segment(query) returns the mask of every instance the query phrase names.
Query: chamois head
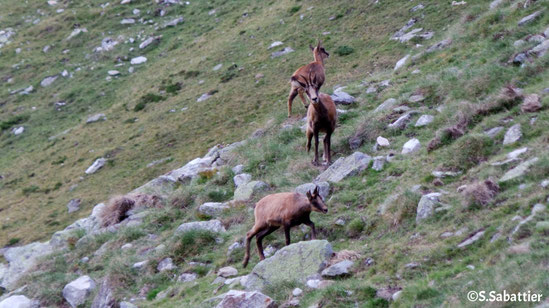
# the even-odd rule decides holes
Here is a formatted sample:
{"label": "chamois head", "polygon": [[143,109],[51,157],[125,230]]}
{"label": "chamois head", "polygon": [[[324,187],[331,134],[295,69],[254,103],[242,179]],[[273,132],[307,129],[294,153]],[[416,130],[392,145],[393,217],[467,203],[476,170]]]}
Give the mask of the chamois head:
{"label": "chamois head", "polygon": [[315,61],[317,61],[322,58],[322,62],[325,59],[329,57],[329,54],[322,45],[321,41],[319,40],[316,47],[314,47],[311,45],[309,45],[310,48],[313,52],[315,59]]}
{"label": "chamois head", "polygon": [[316,186],[313,192],[307,191],[306,195],[310,203],[312,211],[320,212],[323,213],[327,213],[328,209],[322,197],[320,196],[319,192],[319,188],[320,187]]}

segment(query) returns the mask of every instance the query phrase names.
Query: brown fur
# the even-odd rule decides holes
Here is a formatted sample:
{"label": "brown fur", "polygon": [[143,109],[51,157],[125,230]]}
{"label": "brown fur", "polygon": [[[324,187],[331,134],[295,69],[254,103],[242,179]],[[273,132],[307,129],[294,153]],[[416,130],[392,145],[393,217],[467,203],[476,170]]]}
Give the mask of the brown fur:
{"label": "brown fur", "polygon": [[140,206],[143,205],[151,207],[158,207],[160,203],[160,199],[158,196],[145,194],[134,194],[132,195],[116,196],[110,199],[107,204],[100,213],[99,216],[103,227],[105,227],[116,224],[127,218],[127,212],[136,206]]}
{"label": "brown fur", "polygon": [[288,105],[288,118],[291,114],[292,102],[298,94],[303,104],[307,109],[307,103],[303,93],[305,92],[311,101],[316,102],[318,98],[319,91],[325,80],[324,59],[328,58],[329,54],[322,46],[320,40],[316,47],[309,46],[313,50],[314,61],[296,70],[292,75],[290,80],[291,88],[287,103]]}
{"label": "brown fur", "polygon": [[308,225],[312,231],[311,239],[316,239],[316,232],[314,224],[310,219],[310,213],[313,211],[327,213],[328,210],[322,198],[318,193],[318,187],[316,187],[313,193],[308,192],[304,195],[297,193],[280,193],[268,195],[257,202],[254,212],[255,219],[255,223],[253,227],[246,235],[246,250],[243,262],[243,267],[247,266],[249,259],[251,239],[256,235],[256,242],[259,256],[262,261],[265,257],[263,252],[262,239],[282,226],[285,233],[286,245],[290,245],[290,228],[302,224]]}
{"label": "brown fur", "polygon": [[324,151],[323,156],[326,164],[331,164],[331,136],[336,127],[337,114],[335,104],[329,95],[320,92],[318,102],[314,102],[308,106],[307,118],[308,122],[306,131],[307,141],[306,148],[309,153],[311,145],[311,140],[314,135],[315,141],[315,153],[313,163],[314,165],[318,165],[318,151],[319,133],[325,131],[326,135],[323,142],[324,144]]}

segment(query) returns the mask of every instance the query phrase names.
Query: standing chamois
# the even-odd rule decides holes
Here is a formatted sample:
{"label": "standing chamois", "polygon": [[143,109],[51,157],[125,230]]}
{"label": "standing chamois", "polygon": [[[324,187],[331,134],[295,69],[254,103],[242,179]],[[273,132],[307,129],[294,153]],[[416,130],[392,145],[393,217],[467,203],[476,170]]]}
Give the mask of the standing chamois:
{"label": "standing chamois", "polygon": [[315,141],[315,153],[313,161],[313,165],[318,165],[318,154],[319,132],[325,132],[324,145],[324,151],[323,155],[324,161],[327,165],[331,165],[331,136],[335,129],[337,116],[336,108],[331,96],[320,92],[319,96],[319,100],[313,102],[309,105],[307,113],[307,126],[306,130],[307,144],[306,143],[307,152],[309,153],[311,146],[311,140],[314,135]]}
{"label": "standing chamois", "polygon": [[292,104],[295,97],[299,94],[305,108],[307,108],[307,103],[302,92],[306,92],[310,100],[314,102],[318,100],[318,93],[325,80],[324,59],[328,58],[329,54],[322,46],[320,40],[315,48],[310,46],[314,56],[314,61],[306,65],[301,67],[293,73],[290,80],[291,88],[287,103],[288,105],[288,117],[290,117]]}
{"label": "standing chamois", "polygon": [[276,230],[280,227],[284,227],[286,245],[290,245],[290,228],[304,223],[312,229],[311,239],[316,239],[316,232],[315,227],[309,216],[312,211],[327,213],[328,209],[323,199],[319,194],[318,185],[313,192],[307,192],[306,196],[298,193],[279,193],[269,195],[263,198],[257,203],[254,211],[255,223],[253,227],[246,235],[246,250],[243,262],[243,267],[247,266],[250,255],[250,243],[252,238],[256,235],[256,242],[260,260],[265,260],[262,243],[263,238]]}

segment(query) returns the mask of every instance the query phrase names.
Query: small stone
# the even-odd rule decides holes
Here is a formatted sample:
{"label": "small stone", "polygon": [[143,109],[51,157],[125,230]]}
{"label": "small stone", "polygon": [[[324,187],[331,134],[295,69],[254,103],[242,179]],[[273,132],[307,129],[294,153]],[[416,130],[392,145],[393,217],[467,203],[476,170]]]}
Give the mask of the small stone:
{"label": "small stone", "polygon": [[394,71],[396,71],[402,68],[406,63],[411,56],[410,55],[406,55],[406,56],[399,60],[396,64],[394,68]]}
{"label": "small stone", "polygon": [[478,231],[468,238],[460,243],[457,247],[459,248],[463,248],[472,244],[479,240],[483,236],[485,232],[484,230],[479,230],[481,231]]}
{"label": "small stone", "polygon": [[100,158],[96,160],[95,160],[93,164],[84,172],[87,174],[92,174],[96,172],[104,166],[107,161],[105,158]]}
{"label": "small stone", "polygon": [[198,277],[198,275],[194,273],[184,273],[180,275],[177,280],[179,282],[190,282],[196,280]]}
{"label": "small stone", "polygon": [[393,98],[390,98],[386,100],[374,110],[374,112],[378,112],[391,109],[397,104],[397,100]]}
{"label": "small stone", "polygon": [[43,79],[40,84],[43,87],[47,87],[51,85],[58,77],[58,75],[54,75],[56,76],[49,76]]}
{"label": "small stone", "polygon": [[414,126],[417,127],[422,127],[427,125],[433,122],[434,120],[434,116],[430,115],[422,115],[416,122]]}
{"label": "small stone", "polygon": [[68,210],[68,213],[71,213],[76,211],[80,209],[81,199],[72,199],[68,202],[67,206]]}
{"label": "small stone", "polygon": [[280,51],[274,52],[271,54],[271,58],[274,58],[282,56],[292,52],[294,52],[294,50],[290,47],[286,47]]}
{"label": "small stone", "polygon": [[72,307],[76,307],[82,305],[92,293],[96,286],[95,282],[88,276],[82,276],[77,279],[71,282],[64,287],[62,292],[63,296]]}
{"label": "small stone", "polygon": [[22,126],[20,127],[14,128],[12,131],[13,134],[17,136],[17,135],[21,135],[24,131],[26,129]]}
{"label": "small stone", "polygon": [[418,95],[414,95],[410,96],[408,100],[413,103],[415,103],[423,101],[426,98],[421,94],[416,94]]}
{"label": "small stone", "polygon": [[534,165],[538,160],[537,156],[533,158],[520,164],[514,168],[506,172],[503,176],[499,181],[500,182],[504,182],[516,179],[517,178],[522,177],[530,168],[533,164]]}
{"label": "small stone", "polygon": [[233,182],[234,180],[235,187],[237,187],[241,185],[249,183],[251,181],[252,177],[250,174],[245,173],[241,173],[233,177]]}
{"label": "small stone", "polygon": [[131,243],[127,243],[121,246],[122,251],[123,250],[131,249],[133,246]]}
{"label": "small stone", "polygon": [[132,58],[130,62],[132,66],[133,65],[137,65],[142,64],[146,62],[147,62],[147,58],[143,56],[137,56],[139,57]]}
{"label": "small stone", "polygon": [[383,168],[386,160],[385,156],[377,156],[373,158],[373,162],[372,169],[376,170],[377,171],[381,171]]}
{"label": "small stone", "polygon": [[493,139],[494,138],[502,131],[503,131],[504,128],[500,126],[501,127],[495,127],[488,130],[484,132],[484,134]]}
{"label": "small stone", "polygon": [[268,48],[269,49],[271,49],[278,46],[283,45],[283,42],[279,41],[276,41],[272,43]]}
{"label": "small stone", "polygon": [[524,101],[521,106],[521,111],[526,112],[535,112],[539,111],[542,107],[540,96],[536,94],[529,94],[531,95],[527,95],[524,99]]}
{"label": "small stone", "polygon": [[547,180],[543,180],[540,184],[540,185],[542,188],[546,188],[549,187],[549,179],[545,179]]}
{"label": "small stone", "polygon": [[522,26],[531,22],[540,16],[541,16],[542,12],[543,11],[539,10],[523,18],[518,22],[518,26]]}
{"label": "small stone", "polygon": [[133,264],[132,267],[132,268],[139,269],[143,268],[148,264],[148,260],[146,260],[144,261],[138,262]]}
{"label": "small stone", "polygon": [[296,289],[293,289],[292,294],[293,296],[298,297],[302,295],[303,293],[302,289],[298,288],[294,288]]}
{"label": "small stone", "polygon": [[309,288],[314,289],[323,289],[329,286],[334,283],[334,281],[328,280],[311,279],[306,282],[306,284]]}
{"label": "small stone", "polygon": [[239,242],[235,242],[229,246],[228,249],[227,254],[229,257],[232,253],[234,251],[238,249],[242,249],[243,247],[243,245]]}
{"label": "small stone", "polygon": [[133,24],[135,23],[135,19],[131,18],[126,18],[128,19],[122,19],[120,23],[120,24],[124,25],[129,24]]}
{"label": "small stone", "polygon": [[378,136],[376,140],[376,143],[378,147],[389,147],[390,145],[389,140],[381,136]]}
{"label": "small stone", "polygon": [[205,93],[201,95],[197,100],[197,102],[202,102],[210,98],[212,96],[208,93]]}
{"label": "small stone", "polygon": [[405,129],[412,116],[412,112],[408,112],[398,118],[397,120],[387,126],[390,128],[397,129]]}
{"label": "small stone", "polygon": [[223,64],[221,63],[216,65],[215,65],[212,70],[214,71],[218,71],[220,68],[221,70],[221,68]]}
{"label": "small stone", "polygon": [[242,164],[238,164],[240,165],[237,165],[231,169],[235,175],[237,175],[243,172],[244,166]]}
{"label": "small stone", "polygon": [[354,262],[349,260],[345,260],[334,264],[327,268],[322,271],[321,275],[324,277],[332,278],[345,276],[350,275],[351,271],[350,271],[354,264]]}
{"label": "small stone", "polygon": [[511,127],[508,130],[505,134],[503,144],[506,145],[511,144],[516,142],[522,137],[521,126],[520,124],[516,124]]}
{"label": "small stone", "polygon": [[342,90],[342,88],[337,88],[331,96],[331,97],[335,104],[340,104],[347,105],[351,104],[355,102],[355,98]]}
{"label": "small stone", "polygon": [[426,7],[422,4],[419,4],[415,6],[411,9],[410,8],[410,12],[416,12],[416,11],[424,9]]}
{"label": "small stone", "polygon": [[443,40],[434,45],[433,45],[426,50],[427,53],[433,52],[439,50],[441,50],[451,45],[452,44],[452,40],[448,39],[444,39],[446,40]]}
{"label": "small stone", "polygon": [[184,21],[184,18],[182,17],[178,17],[164,24],[164,28],[169,27],[174,27],[176,26]]}
{"label": "small stone", "polygon": [[467,265],[466,267],[471,270],[474,270],[475,268],[475,266],[473,265]]}
{"label": "small stone", "polygon": [[116,70],[109,70],[108,73],[109,76],[115,76],[120,75],[120,72]]}
{"label": "small stone", "polygon": [[511,152],[506,155],[507,158],[510,159],[516,159],[521,155],[527,152],[528,150],[527,146],[522,148],[518,149]]}
{"label": "small stone", "polygon": [[233,268],[235,267],[228,266],[226,267],[220,268],[218,271],[218,276],[226,278],[236,276],[238,273],[237,269]]}
{"label": "small stone", "polygon": [[418,204],[417,209],[416,220],[416,224],[430,217],[434,214],[435,209],[440,203],[439,197],[442,195],[439,193],[430,193],[422,196]]}
{"label": "small stone", "polygon": [[412,154],[420,150],[421,146],[421,145],[418,139],[414,138],[412,139],[411,139],[404,144],[402,150],[402,154]]}
{"label": "small stone", "polygon": [[393,301],[397,301],[401,298],[402,294],[402,290],[400,290],[398,291],[394,293],[393,292],[392,299]]}
{"label": "small stone", "polygon": [[0,298],[0,308],[36,308],[40,307],[40,303],[38,301],[32,300],[23,295],[14,295],[8,296],[7,297],[8,293],[5,298],[1,297]]}
{"label": "small stone", "polygon": [[166,258],[159,262],[159,263],[157,267],[157,270],[160,272],[173,270],[177,268],[173,263],[172,259],[170,258]]}
{"label": "small stone", "polygon": [[321,182],[311,183],[307,183],[300,185],[299,186],[295,188],[295,192],[305,195],[308,192],[313,192],[316,187],[318,186],[320,196],[325,200],[326,200],[330,192],[330,185],[327,181],[323,181]]}

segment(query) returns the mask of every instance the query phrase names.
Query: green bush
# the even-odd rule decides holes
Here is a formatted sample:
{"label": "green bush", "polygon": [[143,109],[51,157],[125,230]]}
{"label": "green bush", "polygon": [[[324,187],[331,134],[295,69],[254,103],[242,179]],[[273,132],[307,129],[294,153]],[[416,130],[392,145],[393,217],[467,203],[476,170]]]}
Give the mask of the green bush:
{"label": "green bush", "polygon": [[344,56],[352,54],[354,51],[355,50],[351,47],[344,45],[343,46],[339,46],[334,52],[339,56]]}
{"label": "green bush", "polygon": [[30,117],[31,116],[26,114],[24,115],[17,115],[12,117],[5,121],[1,121],[0,124],[0,130],[6,130],[12,127],[12,126],[26,122]]}
{"label": "green bush", "polygon": [[135,113],[144,109],[148,103],[152,103],[161,101],[165,99],[165,97],[153,93],[149,93],[141,97],[140,101],[134,108]]}
{"label": "green bush", "polygon": [[359,236],[364,229],[365,225],[365,224],[361,218],[356,218],[349,222],[347,226],[347,230],[346,231],[348,236],[351,237],[355,237]]}

